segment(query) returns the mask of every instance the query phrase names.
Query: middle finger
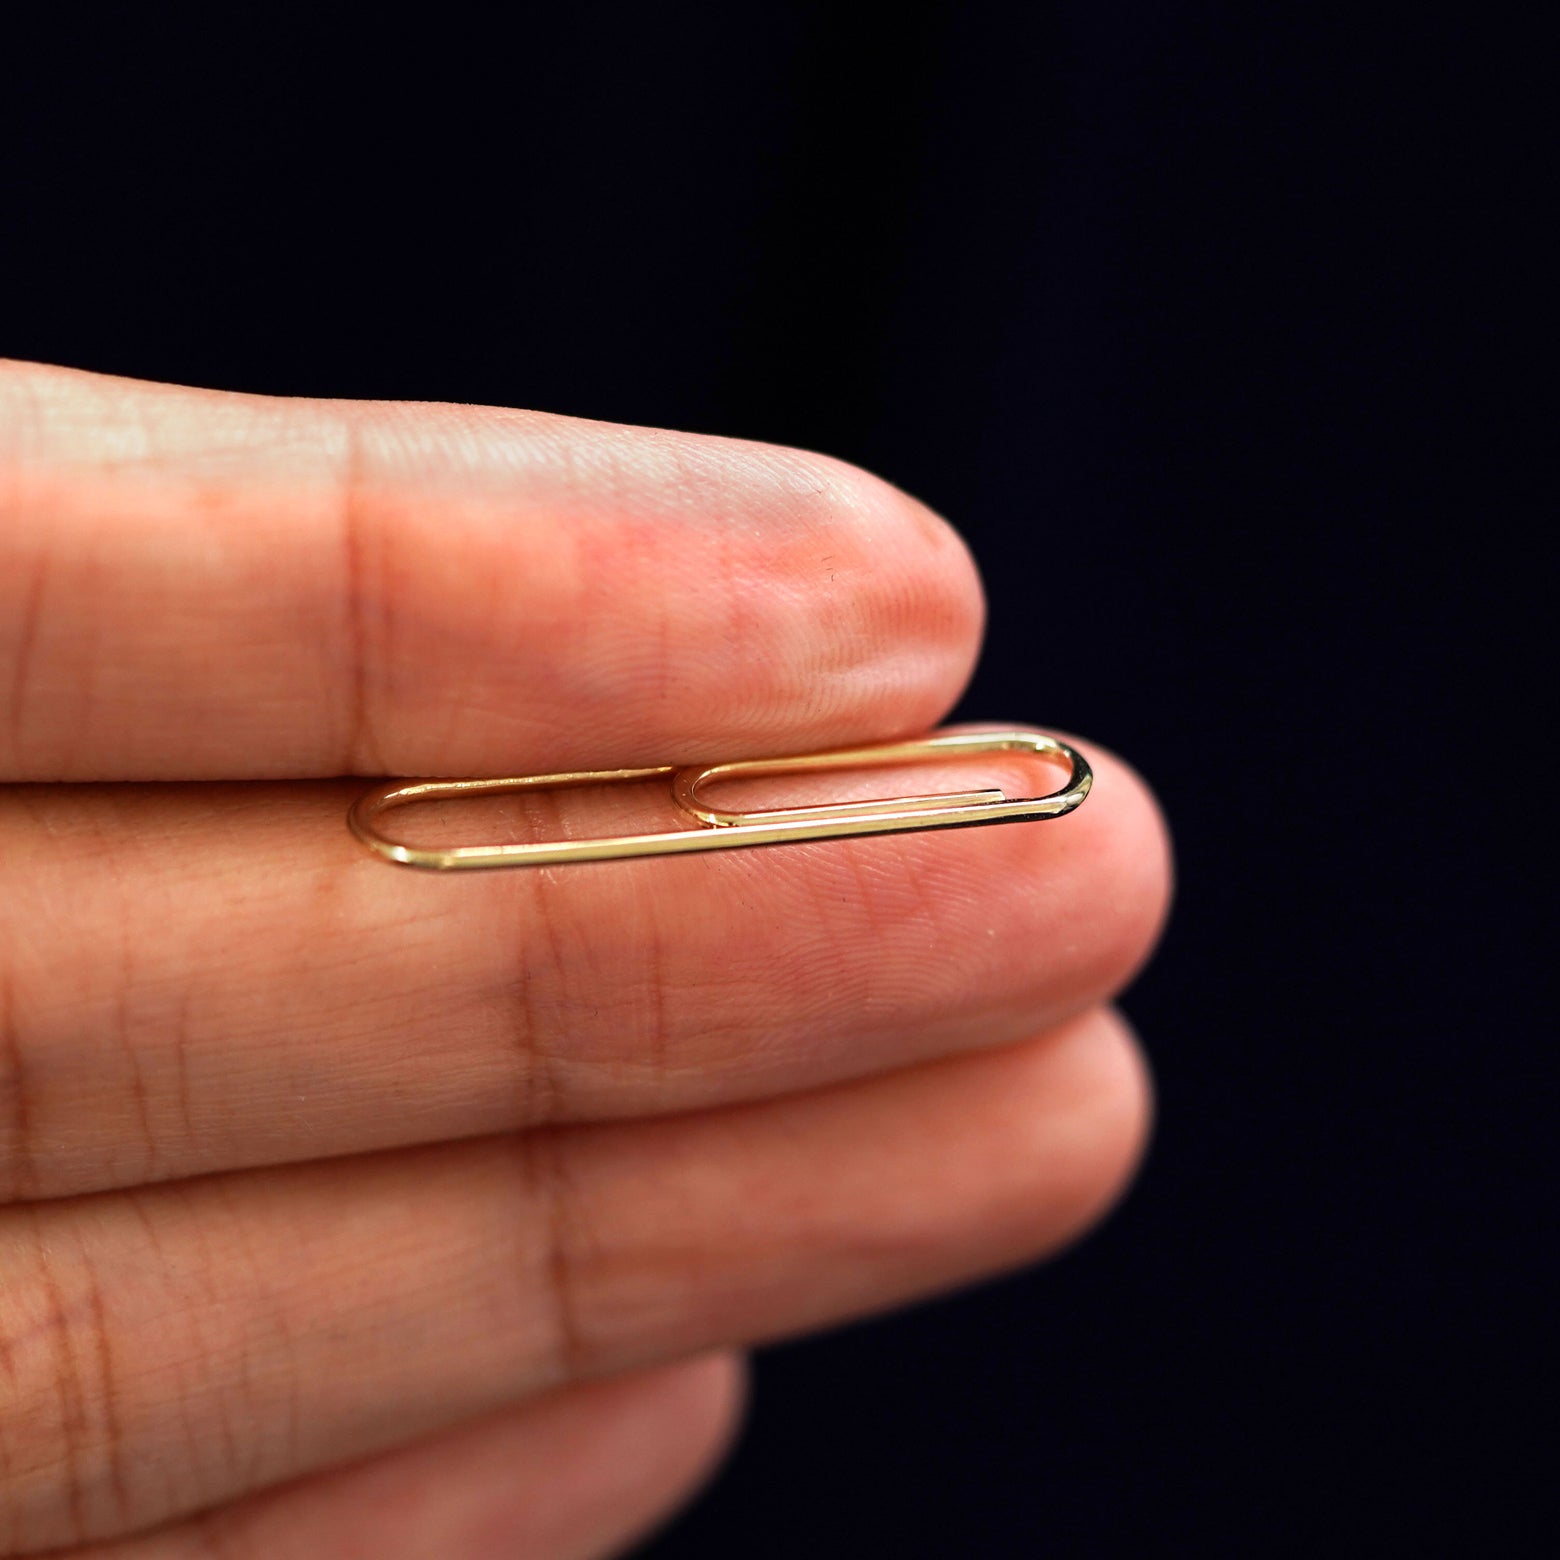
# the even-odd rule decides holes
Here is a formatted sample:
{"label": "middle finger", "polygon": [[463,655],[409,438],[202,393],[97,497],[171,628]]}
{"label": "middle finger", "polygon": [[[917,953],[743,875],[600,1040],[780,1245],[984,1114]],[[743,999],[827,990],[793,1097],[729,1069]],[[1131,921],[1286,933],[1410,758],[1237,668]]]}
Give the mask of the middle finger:
{"label": "middle finger", "polygon": [[[8,869],[0,909],[0,1198],[46,1198],[212,1172],[477,1136],[545,1122],[621,1118],[761,1098],[1019,1038],[1114,993],[1146,952],[1165,906],[1166,854],[1156,809],[1128,769],[1091,747],[1097,783],[1085,806],[1056,823],[563,868],[433,876],[391,868],[360,853],[341,825],[350,785],[23,788],[0,793],[0,857]],[[624,799],[539,801],[548,828],[597,833],[620,827]],[[1005,760],[984,772],[1018,787],[1037,776]],[[916,788],[970,783],[958,771],[916,775]],[[864,776],[860,794],[892,794],[897,776]]]}

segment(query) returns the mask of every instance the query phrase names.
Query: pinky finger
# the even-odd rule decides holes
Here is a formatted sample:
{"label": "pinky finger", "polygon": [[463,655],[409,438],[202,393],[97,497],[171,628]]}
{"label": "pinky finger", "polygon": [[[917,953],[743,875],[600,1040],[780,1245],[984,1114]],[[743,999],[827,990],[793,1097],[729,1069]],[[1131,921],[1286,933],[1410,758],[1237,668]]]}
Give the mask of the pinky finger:
{"label": "pinky finger", "polygon": [[615,1555],[674,1512],[712,1472],[734,1437],[743,1398],[743,1371],[736,1356],[717,1356],[572,1388],[379,1457],[293,1482],[139,1537],[59,1555],[56,1560],[366,1560],[592,1560]]}

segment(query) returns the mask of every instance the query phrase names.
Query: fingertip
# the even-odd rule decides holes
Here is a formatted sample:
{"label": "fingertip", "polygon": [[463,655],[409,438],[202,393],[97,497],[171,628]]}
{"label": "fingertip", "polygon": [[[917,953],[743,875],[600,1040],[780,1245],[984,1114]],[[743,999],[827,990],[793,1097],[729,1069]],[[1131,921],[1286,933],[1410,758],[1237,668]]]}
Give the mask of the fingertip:
{"label": "fingertip", "polygon": [[1104,1219],[1129,1188],[1146,1151],[1153,1117],[1153,1090],[1146,1058],[1131,1027],[1114,1008],[1098,1008],[1009,1053],[1006,1088],[992,1097],[993,1115],[986,1125],[993,1152],[1012,1168],[1000,1179],[1006,1211],[995,1216],[993,1228],[1008,1232],[1000,1238],[1025,1260],[1050,1256],[1071,1245]]}
{"label": "fingertip", "polygon": [[1085,754],[1094,772],[1094,784],[1086,803],[1067,819],[1068,827],[1043,841],[1055,848],[1046,868],[1074,873],[1078,883],[1072,913],[1088,919],[1088,936],[1078,938],[1078,947],[1088,963],[1074,971],[1078,989],[1101,1001],[1124,990],[1144,965],[1164,930],[1173,897],[1174,870],[1171,837],[1161,805],[1139,772],[1113,752],[1096,743],[1068,735],[1063,738]]}
{"label": "fingertip", "polygon": [[734,1351],[723,1351],[679,1363],[657,1373],[665,1418],[678,1424],[679,1451],[686,1457],[684,1490],[691,1491],[710,1477],[733,1449],[744,1427],[751,1393],[751,1373],[745,1355]]}
{"label": "fingertip", "polygon": [[1113,1006],[1089,1014],[1077,1037],[1080,1096],[1079,1127],[1090,1143],[1081,1176],[1084,1186],[1076,1211],[1076,1225],[1066,1239],[1075,1239],[1101,1220],[1124,1197],[1144,1159],[1152,1133],[1155,1101],[1152,1075],[1148,1059],[1132,1024]]}
{"label": "fingertip", "polygon": [[837,509],[858,519],[879,562],[886,569],[900,568],[907,576],[907,597],[922,619],[942,628],[951,643],[966,652],[972,666],[985,628],[986,599],[978,565],[966,540],[943,515],[882,476],[835,458],[805,453],[801,458],[822,465],[825,490]]}
{"label": "fingertip", "polygon": [[811,451],[756,445],[747,447],[765,467],[776,504],[770,522],[800,543],[764,588],[792,592],[800,586],[818,598],[821,656],[810,666],[811,684],[787,689],[792,724],[811,701],[834,706],[805,735],[813,745],[837,745],[926,730],[941,720],[960,697],[974,670],[985,629],[986,601],[978,567],[966,542],[944,517],[879,475],[840,459]]}
{"label": "fingertip", "polygon": [[[669,1520],[707,1484],[732,1450],[741,1428],[747,1395],[747,1372],[744,1358],[734,1351],[723,1351],[600,1384],[604,1392],[621,1394],[617,1424],[603,1424],[591,1442],[590,1463],[596,1471],[594,1491],[582,1488],[577,1499],[560,1509],[560,1526],[542,1553],[590,1558],[619,1553],[627,1542],[638,1542]],[[532,1511],[521,1506],[513,1511],[516,1538],[533,1553],[536,1535]],[[515,1552],[500,1545],[496,1554]]]}

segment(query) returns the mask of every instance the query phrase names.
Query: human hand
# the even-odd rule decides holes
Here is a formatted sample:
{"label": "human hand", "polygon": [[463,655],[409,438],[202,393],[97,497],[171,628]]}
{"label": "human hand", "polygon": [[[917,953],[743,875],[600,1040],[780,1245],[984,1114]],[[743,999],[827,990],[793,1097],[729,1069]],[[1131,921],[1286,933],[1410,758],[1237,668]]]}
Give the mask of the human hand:
{"label": "human hand", "polygon": [[[0,1550],[135,1558],[585,1556],[615,1552],[694,1488],[727,1443],[741,1393],[735,1350],[933,1293],[1048,1253],[1096,1219],[1127,1180],[1145,1134],[1148,1092],[1138,1051],[1107,1003],[1150,949],[1167,902],[1167,849],[1154,805],[1132,772],[1088,743],[1097,783],[1085,806],[1059,822],[589,866],[434,877],[391,869],[360,851],[342,824],[360,775],[507,774],[746,757],[854,744],[928,729],[956,699],[978,649],[980,588],[964,548],[941,520],[878,480],[825,457],[732,441],[465,406],[301,402],[201,392],[13,364],[0,369]],[[482,829],[601,832],[644,800],[562,795],[491,810]]]}

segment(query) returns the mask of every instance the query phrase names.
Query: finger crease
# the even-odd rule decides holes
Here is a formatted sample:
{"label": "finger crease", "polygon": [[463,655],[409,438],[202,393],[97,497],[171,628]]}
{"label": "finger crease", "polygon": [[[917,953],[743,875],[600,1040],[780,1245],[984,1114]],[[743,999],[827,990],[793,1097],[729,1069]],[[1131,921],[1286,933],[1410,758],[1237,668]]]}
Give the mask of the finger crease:
{"label": "finger crease", "polygon": [[561,978],[565,966],[550,906],[548,877],[544,872],[533,879],[534,894],[522,896],[517,934],[519,971],[514,987],[520,1017],[516,1032],[516,1047],[524,1097],[521,1120],[527,1126],[546,1124],[558,1118],[561,1104],[561,1086],[551,1046],[543,1038],[533,984],[537,977],[537,950],[544,949],[554,980]]}
{"label": "finger crease", "polygon": [[210,1560],[236,1560],[247,1551],[247,1546],[238,1540],[239,1527],[230,1508],[218,1508],[197,1515],[192,1521],[189,1530],[199,1554]]}
{"label": "finger crease", "polygon": [[552,1357],[560,1383],[575,1382],[585,1375],[589,1352],[580,1319],[573,1217],[573,1195],[566,1170],[559,1131],[543,1129],[521,1135],[528,1189],[539,1208],[538,1226],[543,1244],[541,1268],[550,1305],[553,1334]]}
{"label": "finger crease", "polygon": [[128,1522],[131,1512],[131,1500],[125,1473],[124,1456],[125,1451],[119,1413],[119,1389],[103,1292],[89,1264],[84,1268],[88,1291],[89,1318],[93,1333],[105,1442],[105,1457],[110,1485],[116,1505],[116,1514],[121,1522]]}
{"label": "finger crease", "polygon": [[343,579],[343,610],[342,639],[347,666],[346,687],[347,706],[346,731],[342,773],[382,773],[384,768],[372,730],[369,689],[368,606],[366,543],[362,498],[363,478],[362,438],[355,423],[349,418],[343,420],[344,444],[341,476],[340,524]]}
{"label": "finger crease", "polygon": [[76,1537],[88,1537],[88,1483],[86,1470],[88,1429],[83,1383],[77,1360],[72,1321],[63,1296],[51,1270],[45,1242],[34,1215],[33,1226],[39,1284],[47,1311],[42,1330],[52,1338],[59,1367],[52,1374],[58,1404],[61,1469],[66,1504]]}
{"label": "finger crease", "polygon": [[23,749],[24,707],[31,674],[31,664],[41,622],[43,598],[48,574],[48,559],[46,554],[40,554],[29,581],[23,601],[19,630],[14,652],[9,705],[12,729],[12,750],[20,764]]}
{"label": "finger crease", "polygon": [[0,975],[0,1096],[6,1100],[10,1140],[8,1157],[12,1163],[9,1178],[11,1197],[19,1199],[36,1191],[36,1172],[33,1160],[30,1091],[16,1014],[14,978],[7,972]]}

